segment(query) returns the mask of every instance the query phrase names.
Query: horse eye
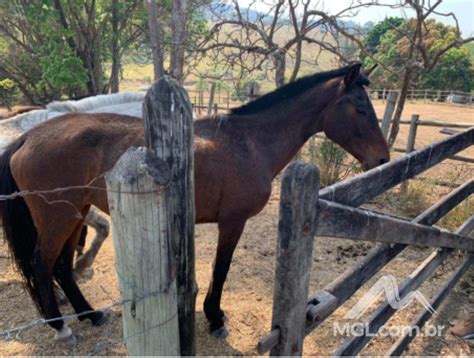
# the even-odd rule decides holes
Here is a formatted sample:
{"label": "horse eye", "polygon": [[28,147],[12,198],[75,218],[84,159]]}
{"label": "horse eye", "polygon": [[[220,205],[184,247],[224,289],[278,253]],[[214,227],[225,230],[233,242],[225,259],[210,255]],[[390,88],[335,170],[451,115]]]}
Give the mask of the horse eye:
{"label": "horse eye", "polygon": [[356,111],[361,114],[365,114],[363,115],[367,114],[366,110],[361,108],[356,108]]}

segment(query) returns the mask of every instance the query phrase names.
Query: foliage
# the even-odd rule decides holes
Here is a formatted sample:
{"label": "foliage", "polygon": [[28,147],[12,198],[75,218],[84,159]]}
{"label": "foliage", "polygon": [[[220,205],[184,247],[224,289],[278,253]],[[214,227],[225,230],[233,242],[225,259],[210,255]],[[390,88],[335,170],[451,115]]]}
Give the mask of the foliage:
{"label": "foliage", "polygon": [[0,105],[4,106],[11,110],[11,108],[17,100],[18,94],[18,89],[14,82],[10,79],[6,79],[0,80]]}
{"label": "foliage", "polygon": [[403,19],[398,17],[388,17],[374,26],[368,31],[367,36],[363,41],[364,45],[371,54],[375,54],[380,43],[381,38],[385,33],[398,27],[403,23]]}
{"label": "foliage", "polygon": [[[409,56],[410,44],[410,35],[414,30],[415,20],[411,19],[402,21],[398,18],[388,18],[373,27],[369,32],[365,41],[369,51],[374,54],[375,59],[389,68],[394,72],[388,72],[379,66],[370,77],[375,87],[399,88],[401,79],[400,72],[404,67]],[[411,80],[415,86],[423,88],[459,90],[468,92],[472,88],[474,72],[470,65],[471,61],[469,52],[464,46],[459,48],[453,47],[445,53],[431,71],[427,71],[420,65]],[[456,28],[431,19],[426,21],[426,26],[423,30],[424,43],[428,56],[434,57],[437,52],[457,38]],[[369,67],[373,65],[373,60],[364,57],[365,65]],[[422,58],[417,58],[418,63],[422,64]],[[392,27],[399,23],[398,27]]]}
{"label": "foliage", "polygon": [[[143,1],[139,0],[116,1],[104,0],[14,0],[0,2],[0,76],[9,78],[15,82],[28,102],[43,103],[66,96],[76,96],[93,95],[107,91],[107,80],[103,63],[112,59],[112,48],[114,43],[119,46],[119,51],[114,53],[120,57],[130,44],[142,31],[139,23],[134,22],[137,12],[137,8],[143,6]],[[118,31],[112,31],[112,6],[118,6]]]}
{"label": "foliage", "polygon": [[466,92],[470,92],[473,87],[474,89],[474,71],[471,65],[472,58],[471,60],[468,49],[464,46],[460,48],[452,48],[446,52],[441,61],[427,74],[423,78],[422,88],[430,89],[451,90],[457,90]]}
{"label": "foliage", "polygon": [[344,162],[348,156],[346,152],[336,144],[328,139],[324,138],[314,147],[310,146],[310,154],[312,162],[318,166],[320,171],[320,181],[323,186],[329,186],[342,179],[347,175],[347,170],[344,166]]}

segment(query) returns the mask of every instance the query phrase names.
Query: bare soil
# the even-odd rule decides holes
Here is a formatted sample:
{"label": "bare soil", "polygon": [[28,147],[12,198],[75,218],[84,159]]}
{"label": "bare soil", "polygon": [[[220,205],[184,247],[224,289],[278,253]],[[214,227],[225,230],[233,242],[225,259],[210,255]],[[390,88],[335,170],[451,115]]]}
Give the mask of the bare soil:
{"label": "bare soil", "polygon": [[[215,225],[200,225],[196,227],[197,280],[200,289],[197,300],[197,352],[201,355],[256,355],[256,346],[258,339],[270,331],[280,183],[278,177],[274,184],[271,199],[263,211],[248,222],[237,249],[224,290],[222,305],[230,319],[228,323],[230,334],[226,340],[218,340],[207,333],[207,323],[202,311],[203,301],[209,282],[216,245],[217,229]],[[109,314],[109,323],[101,327],[92,327],[89,323],[73,320],[69,324],[79,340],[75,349],[54,342],[52,328],[40,325],[15,335],[7,342],[0,340],[0,355],[64,355],[75,354],[122,355],[126,353],[122,340],[121,308],[114,308]],[[404,354],[411,355],[474,355],[474,346],[472,342],[461,341],[450,334],[447,328],[458,318],[465,318],[467,312],[474,309],[472,289],[462,280],[428,323],[447,326],[441,337],[427,338],[416,338]],[[305,339],[305,355],[328,355],[335,351],[344,338],[334,333],[334,322],[342,322],[342,317],[382,274],[392,273],[400,283],[431,253],[432,249],[408,248],[387,266],[323,324]],[[314,246],[310,292],[321,288],[363,258],[373,245],[346,240],[317,237]],[[12,265],[5,245],[0,239],[0,331],[26,324],[39,318]],[[119,300],[119,294],[114,264],[112,239],[108,238],[92,268],[88,270],[78,283],[94,308],[106,307]],[[456,122],[474,122],[473,108],[440,104],[433,105],[408,104],[404,117],[408,118],[411,113],[419,113],[422,118]],[[421,288],[421,293],[430,298],[462,260],[464,255],[456,253],[449,258]],[[454,162],[448,166],[439,165],[432,175],[447,179],[456,170],[460,171],[459,180],[472,177],[474,172],[472,166],[461,166]],[[363,350],[364,355],[382,355],[393,342],[393,338],[376,338]],[[392,325],[408,324],[422,307],[413,303],[409,308],[400,311],[388,322]],[[424,127],[417,136],[417,148],[446,137],[438,133],[439,129]],[[368,206],[399,215],[405,214],[387,206],[383,200],[376,200]],[[449,191],[445,188],[432,186],[430,202]],[[384,104],[375,102],[375,107],[380,116],[383,112]],[[401,127],[400,146],[404,145],[403,140],[406,136],[405,128]],[[70,306],[62,306],[63,314],[73,313]],[[465,155],[474,157],[471,148]]]}

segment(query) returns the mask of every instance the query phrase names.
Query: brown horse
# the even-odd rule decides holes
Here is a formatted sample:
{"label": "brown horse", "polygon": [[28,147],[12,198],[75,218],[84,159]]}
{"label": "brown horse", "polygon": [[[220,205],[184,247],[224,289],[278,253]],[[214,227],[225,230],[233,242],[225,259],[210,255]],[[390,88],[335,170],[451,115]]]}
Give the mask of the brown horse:
{"label": "brown horse", "polygon": [[[370,82],[360,71],[360,65],[353,65],[336,70],[308,76],[274,91],[227,114],[195,121],[195,185],[196,223],[217,223],[219,230],[218,244],[211,283],[204,304],[204,312],[210,323],[210,330],[217,336],[226,336],[225,316],[220,307],[222,290],[234,252],[247,220],[261,211],[269,199],[272,180],[289,162],[310,136],[321,131],[357,158],[365,170],[389,161],[389,151],[379,127],[375,113],[363,86]],[[12,143],[0,159],[0,194],[10,194],[16,191],[32,190],[45,191],[57,188],[91,185],[105,189],[103,174],[109,171],[128,147],[144,145],[144,132],[142,119],[114,114],[75,114],[66,115],[37,126]],[[53,291],[53,278],[60,285],[78,314],[92,310],[72,277],[72,261],[85,216],[92,204],[108,214],[106,191],[102,189],[81,188],[2,201],[0,210],[6,239],[34,300],[46,319],[61,317]],[[57,330],[57,338],[71,340],[73,336],[71,330],[59,319],[49,324]],[[84,313],[80,319],[89,318],[96,326],[104,321],[103,312]]]}

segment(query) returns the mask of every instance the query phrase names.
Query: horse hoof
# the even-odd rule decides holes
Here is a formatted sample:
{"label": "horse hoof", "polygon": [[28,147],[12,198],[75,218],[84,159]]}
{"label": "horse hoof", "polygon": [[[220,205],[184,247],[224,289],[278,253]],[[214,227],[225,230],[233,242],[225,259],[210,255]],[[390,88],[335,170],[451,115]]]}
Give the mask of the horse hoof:
{"label": "horse hoof", "polygon": [[225,325],[217,329],[212,331],[211,332],[212,335],[217,338],[222,339],[226,338],[229,334],[229,331]]}
{"label": "horse hoof", "polygon": [[65,344],[69,346],[73,346],[77,344],[77,340],[72,331],[68,326],[64,325],[63,328],[55,333],[55,339],[57,342]]}
{"label": "horse hoof", "polygon": [[103,312],[99,311],[95,313],[100,313],[100,315],[96,318],[92,319],[91,317],[91,321],[92,325],[97,327],[101,326],[108,321],[108,318]]}

